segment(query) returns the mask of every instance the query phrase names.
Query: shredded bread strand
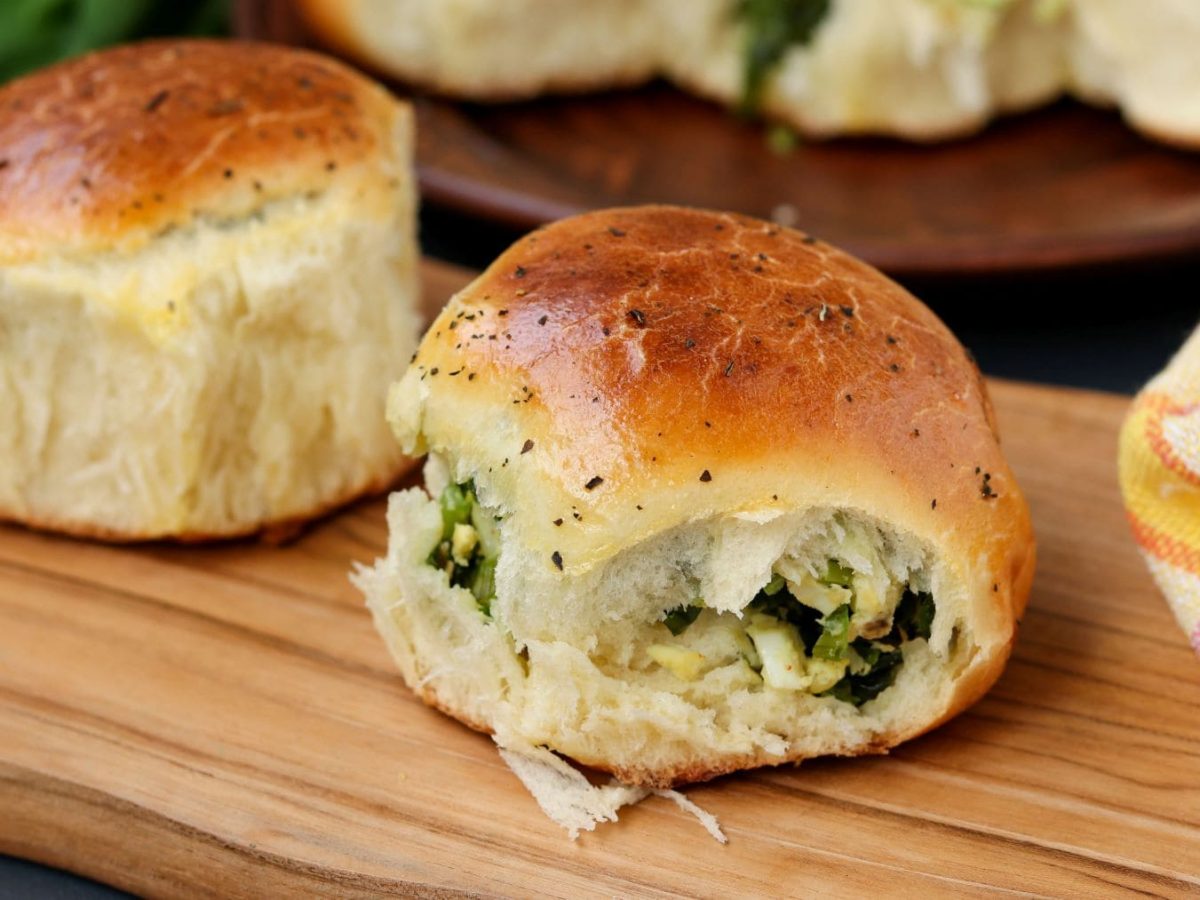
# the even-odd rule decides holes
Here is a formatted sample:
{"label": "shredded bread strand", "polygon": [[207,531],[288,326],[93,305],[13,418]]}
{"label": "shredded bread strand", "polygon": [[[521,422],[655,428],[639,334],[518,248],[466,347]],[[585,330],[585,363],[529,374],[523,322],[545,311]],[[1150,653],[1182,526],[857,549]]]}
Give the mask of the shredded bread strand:
{"label": "shredded bread strand", "polygon": [[717,818],[711,813],[703,809],[680,792],[672,789],[660,789],[653,791],[655,795],[672,800],[678,807],[694,816],[715,840],[722,844],[726,844],[728,840],[721,829]]}
{"label": "shredded bread strand", "polygon": [[614,779],[608,785],[594,786],[578,771],[557,755],[542,747],[526,747],[518,751],[498,745],[501,757],[530,793],[547,816],[568,831],[571,840],[577,840],[581,831],[593,831],[599,822],[615,822],[622,807],[635,804],[649,796],[656,795],[672,800],[678,807],[694,816],[711,836],[722,844],[728,843],[716,818],[676,790],[655,790],[621,784]]}

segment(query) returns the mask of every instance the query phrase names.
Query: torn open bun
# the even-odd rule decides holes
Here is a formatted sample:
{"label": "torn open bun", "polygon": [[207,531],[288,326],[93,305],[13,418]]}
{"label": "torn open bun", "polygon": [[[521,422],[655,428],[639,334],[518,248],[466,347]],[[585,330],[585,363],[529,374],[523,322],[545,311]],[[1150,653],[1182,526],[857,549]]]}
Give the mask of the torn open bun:
{"label": "torn open bun", "polygon": [[920,302],[869,266],[798,232],[742,216],[663,206],[593,212],[551,225],[520,240],[451,302],[430,328],[410,369],[390,394],[390,420],[408,453],[429,452],[425,486],[392,496],[388,556],[357,576],[407,683],[425,700],[512,748],[543,747],[637,785],[662,787],[819,755],[881,752],[944,721],[980,697],[1002,672],[1033,575],[1034,545],[1026,503],[1000,451],[991,410],[977,367],[944,325]]}

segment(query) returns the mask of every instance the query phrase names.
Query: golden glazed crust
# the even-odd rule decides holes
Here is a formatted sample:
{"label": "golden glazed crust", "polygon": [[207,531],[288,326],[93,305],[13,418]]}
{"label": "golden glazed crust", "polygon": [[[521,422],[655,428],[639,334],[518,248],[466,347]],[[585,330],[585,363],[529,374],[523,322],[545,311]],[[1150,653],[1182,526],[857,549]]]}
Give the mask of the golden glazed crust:
{"label": "golden glazed crust", "polygon": [[203,216],[218,222],[243,216],[274,200],[321,191],[350,171],[389,153],[396,117],[407,113],[378,86],[341,64],[309,52],[247,42],[172,40],[135,44],[89,54],[20,79],[0,89],[0,262],[16,262],[53,252],[68,253],[110,248],[133,249],[165,231]]}
{"label": "golden glazed crust", "polygon": [[[853,492],[880,486],[881,493],[861,498],[868,507],[903,496],[905,525],[923,531],[967,533],[1011,557],[1005,580],[1022,570],[1030,532],[1025,502],[1000,452],[992,412],[978,369],[941,321],[907,292],[864,263],[799,232],[743,216],[669,207],[597,211],[546,227],[517,242],[453,301],[432,325],[415,359],[416,377],[426,388],[422,429],[429,442],[490,466],[502,499],[520,497],[519,515],[534,501],[542,516],[522,522],[531,545],[560,550],[566,566],[587,564],[664,527],[684,509],[691,517],[703,510],[796,508],[784,492],[798,470],[810,469],[822,482],[844,473]],[[456,410],[497,403],[517,427],[505,446]],[[769,476],[753,491],[761,470]]]}

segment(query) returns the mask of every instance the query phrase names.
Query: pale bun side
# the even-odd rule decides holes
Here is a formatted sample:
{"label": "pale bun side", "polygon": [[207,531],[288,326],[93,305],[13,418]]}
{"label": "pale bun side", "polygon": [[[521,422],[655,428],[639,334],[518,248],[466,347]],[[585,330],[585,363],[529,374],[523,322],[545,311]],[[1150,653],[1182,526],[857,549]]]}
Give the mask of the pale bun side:
{"label": "pale bun side", "polygon": [[647,81],[656,75],[661,39],[656,7],[644,0],[607,0],[601,3],[546,3],[541,0],[460,0],[432,3],[422,0],[380,3],[369,0],[301,0],[299,7],[311,29],[328,45],[370,68],[445,95],[488,101],[522,100],[548,93],[598,90]]}
{"label": "pale bun side", "polygon": [[411,111],[348,67],[304,51],[250,44],[186,41],[146,43],[88,55],[0,89],[0,419],[0,519],[107,540],[202,539],[285,529],[359,496],[385,488],[410,465],[381,421],[387,385],[401,370],[417,340],[417,258]]}
{"label": "pale bun side", "polygon": [[1070,49],[1072,88],[1079,97],[1093,103],[1117,106],[1131,126],[1161,141],[1189,149],[1200,149],[1200,5],[1188,0],[1157,0],[1132,4],[1121,0],[1089,0],[1076,4],[1073,13],[1075,22]]}
{"label": "pale bun side", "polygon": [[[492,618],[482,617],[471,594],[425,563],[441,529],[437,506],[416,489],[392,498],[389,555],[358,579],[408,683],[428,701],[512,746],[545,746],[634,783],[659,786],[823,754],[879,752],[944,720],[981,696],[1003,669],[1029,589],[1035,553],[1027,506],[1000,452],[985,391],[975,365],[933,313],[873,269],[799,233],[741,216],[665,206],[592,212],[549,226],[518,242],[450,303],[430,328],[408,373],[392,391],[389,416],[407,452],[430,451],[425,484],[435,497],[447,482],[473,479],[482,505],[502,518]],[[829,698],[767,689],[730,654],[733,628],[781,558],[812,568],[837,555],[862,571],[933,594],[938,610],[928,641],[908,645],[897,684],[861,708]],[[721,663],[686,685],[647,661],[648,644],[674,641]],[[680,639],[661,625],[664,612],[702,596],[706,611]]]}

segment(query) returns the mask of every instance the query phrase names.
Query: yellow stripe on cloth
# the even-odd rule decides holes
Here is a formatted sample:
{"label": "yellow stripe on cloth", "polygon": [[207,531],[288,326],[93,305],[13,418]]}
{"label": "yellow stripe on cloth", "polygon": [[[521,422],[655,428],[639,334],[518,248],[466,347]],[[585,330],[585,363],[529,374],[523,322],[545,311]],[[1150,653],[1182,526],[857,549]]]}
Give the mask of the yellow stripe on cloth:
{"label": "yellow stripe on cloth", "polygon": [[1164,371],[1154,378],[1135,400],[1121,431],[1119,449],[1119,471],[1120,483],[1134,537],[1156,581],[1199,655],[1200,651],[1200,329],[1196,331]]}

